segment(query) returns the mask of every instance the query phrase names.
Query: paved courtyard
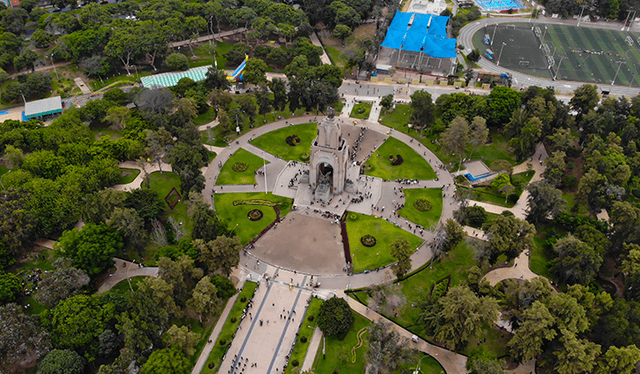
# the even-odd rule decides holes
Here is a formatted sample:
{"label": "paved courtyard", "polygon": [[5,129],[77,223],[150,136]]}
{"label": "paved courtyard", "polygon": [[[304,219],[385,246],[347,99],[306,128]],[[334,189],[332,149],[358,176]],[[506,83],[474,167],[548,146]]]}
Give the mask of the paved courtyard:
{"label": "paved courtyard", "polygon": [[340,225],[316,215],[309,215],[304,212],[291,212],[278,224],[255,243],[255,248],[251,250],[252,254],[268,263],[275,264],[281,267],[306,273],[322,275],[341,273],[345,266],[345,260],[340,229]]}

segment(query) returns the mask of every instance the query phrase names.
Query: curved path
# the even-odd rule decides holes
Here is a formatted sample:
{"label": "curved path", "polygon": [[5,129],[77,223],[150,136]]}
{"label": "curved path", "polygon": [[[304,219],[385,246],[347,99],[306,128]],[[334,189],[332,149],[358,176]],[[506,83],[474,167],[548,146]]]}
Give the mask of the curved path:
{"label": "curved path", "polygon": [[109,276],[106,280],[98,289],[98,293],[102,293],[107,291],[123,280],[139,276],[143,276],[158,277],[158,267],[140,267],[140,265],[135,263],[117,258],[113,258],[115,265],[115,272],[110,273]]}
{"label": "curved path", "polygon": [[[555,88],[557,92],[572,92],[579,87],[585,84],[596,84],[599,88],[609,90],[611,94],[621,96],[633,97],[640,93],[640,88],[634,88],[623,86],[614,86],[607,84],[598,84],[591,82],[582,82],[554,80],[532,76],[501,67],[483,57],[477,63],[482,68],[494,73],[503,73],[507,72],[513,75],[513,87],[525,87],[532,86],[547,87],[551,86]],[[464,51],[470,51],[474,49],[472,38],[475,33],[487,25],[502,24],[502,23],[511,24],[515,23],[550,24],[570,26],[575,26],[578,21],[566,20],[519,18],[487,18],[468,24],[460,30],[458,38],[458,44],[465,47]],[[580,27],[609,29],[616,28],[618,31],[621,25],[609,23],[605,24],[600,23],[596,24],[582,22]]]}

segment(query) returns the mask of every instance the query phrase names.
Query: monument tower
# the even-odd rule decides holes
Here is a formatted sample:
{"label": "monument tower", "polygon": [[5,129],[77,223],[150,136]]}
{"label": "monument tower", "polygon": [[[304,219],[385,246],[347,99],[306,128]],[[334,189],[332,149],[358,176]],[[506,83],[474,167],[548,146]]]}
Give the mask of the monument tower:
{"label": "monument tower", "polygon": [[317,132],[317,138],[312,142],[309,172],[309,182],[311,187],[315,189],[314,194],[316,199],[325,201],[329,200],[331,194],[339,194],[344,191],[347,173],[348,153],[348,149],[345,138],[343,139],[340,126],[335,116],[335,110],[329,106],[327,113],[327,117],[318,125]]}

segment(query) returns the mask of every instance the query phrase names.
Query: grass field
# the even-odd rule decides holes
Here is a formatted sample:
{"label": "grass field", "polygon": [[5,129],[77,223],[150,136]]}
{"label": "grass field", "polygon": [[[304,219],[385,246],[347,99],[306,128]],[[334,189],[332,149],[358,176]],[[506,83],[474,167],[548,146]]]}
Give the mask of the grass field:
{"label": "grass field", "polygon": [[[263,166],[263,159],[241,148],[233,154],[223,166],[216,181],[216,185],[248,184],[256,184],[255,175],[255,171],[259,168]],[[233,166],[238,163],[244,163],[248,166],[245,171],[238,172],[233,170]]]}
{"label": "grass field", "polygon": [[[427,228],[434,226],[439,221],[442,211],[442,193],[441,189],[404,189],[406,200],[405,206],[397,213],[408,220]],[[432,203],[432,209],[425,212],[420,211],[415,208],[413,204],[417,199],[425,199]]]}
{"label": "grass field", "polygon": [[[300,157],[304,154],[309,154],[312,142],[317,134],[317,124],[313,123],[302,124],[285,127],[268,133],[257,138],[250,142],[254,145],[274,155],[281,157],[286,160],[304,160]],[[286,141],[286,138],[295,134],[301,141],[294,146],[290,146]]]}
{"label": "grass field", "polygon": [[[281,216],[285,216],[291,209],[292,203],[292,199],[276,196],[271,194],[257,193],[232,193],[228,194],[216,193],[214,197],[215,208],[221,221],[226,223],[229,229],[234,229],[234,234],[241,238],[242,245],[246,244],[257,235],[270,223],[276,219],[276,213],[272,207],[263,205],[240,205],[234,206],[233,202],[237,200],[259,199],[263,199],[279,203],[278,207],[281,213]],[[260,209],[263,213],[263,218],[258,221],[252,221],[247,218],[248,212],[254,209]]]}
{"label": "grass field", "polygon": [[325,357],[323,357],[322,343],[317,352],[313,367],[315,373],[331,373],[338,372],[341,374],[364,374],[365,364],[364,354],[368,351],[368,333],[365,332],[362,337],[363,343],[355,352],[355,362],[353,362],[352,350],[358,343],[357,335],[359,331],[368,327],[370,322],[358,314],[354,312],[354,322],[350,330],[342,340],[335,336],[330,336],[323,340],[326,342]]}
{"label": "grass field", "polygon": [[360,102],[354,106],[350,115],[350,117],[362,119],[368,119],[372,108],[372,103],[364,102]]}
{"label": "grass field", "polygon": [[[183,223],[184,234],[189,236],[193,228],[193,222],[188,218],[187,207],[184,202],[184,197],[172,211],[164,199],[174,187],[181,193],[180,188],[180,177],[176,174],[172,172],[163,172],[165,173],[155,172],[148,175],[150,183],[150,189],[157,192],[160,199],[163,203],[166,212],[165,215],[169,217],[173,217],[178,224]],[[143,181],[143,186],[146,186]]]}
{"label": "grass field", "polygon": [[120,179],[117,184],[126,184],[130,183],[140,174],[140,170],[136,169],[134,169],[120,168],[121,172],[121,176]]}
{"label": "grass field", "polygon": [[[399,178],[427,180],[436,178],[436,174],[426,160],[409,146],[394,138],[390,137],[377,149],[365,164],[367,168],[366,173],[368,175],[382,178],[388,180],[394,180]],[[396,156],[400,155],[404,160],[402,164],[393,166],[389,158],[390,155]]]}
{"label": "grass field", "polygon": [[[389,264],[395,262],[395,258],[391,256],[389,247],[392,242],[399,237],[405,237],[410,243],[412,248],[417,248],[422,243],[422,239],[406,231],[383,219],[353,212],[349,212],[347,220],[347,230],[350,248],[355,272],[361,272],[365,270],[372,270]],[[360,242],[361,237],[368,234],[374,236],[377,242],[373,247],[366,247]]]}
{"label": "grass field", "polygon": [[[223,355],[227,352],[227,348],[231,343],[234,335],[241,321],[241,316],[243,312],[254,293],[257,287],[257,283],[251,282],[246,282],[242,290],[239,294],[223,326],[212,350],[205,364],[201,373],[206,374],[210,374],[217,373],[221,363]],[[213,363],[215,366],[211,369],[209,369],[209,365]],[[245,297],[245,301],[241,300]],[[224,344],[220,343],[224,340]]]}
{"label": "grass field", "polygon": [[[317,317],[320,307],[324,300],[314,297],[313,296],[304,317],[307,320],[302,325],[297,336],[297,340],[290,357],[290,363],[298,361],[299,365],[298,368],[301,367],[305,359],[317,322]],[[293,373],[295,368],[292,364],[290,364],[284,373],[289,374]],[[307,341],[302,342],[303,338]]]}
{"label": "grass field", "polygon": [[[557,25],[551,24],[545,25],[537,24],[555,62],[553,70],[554,76],[561,58],[562,62],[557,73],[557,79],[603,84],[610,84],[615,78],[615,85],[625,85],[640,86],[640,74],[638,66],[640,59],[639,33],[623,32],[617,29],[607,29]],[[551,74],[547,68],[548,63],[540,48],[540,39],[536,36],[528,23],[517,23],[515,28],[504,25],[498,26],[492,50],[497,54],[502,42],[506,42],[500,62],[500,66],[540,77],[550,78]],[[481,29],[473,36],[474,45],[483,52],[488,47],[481,42],[486,29]],[[522,61],[529,61],[529,66],[522,66]],[[489,27],[489,34],[493,35],[493,28]],[[632,45],[626,41],[628,36]]]}

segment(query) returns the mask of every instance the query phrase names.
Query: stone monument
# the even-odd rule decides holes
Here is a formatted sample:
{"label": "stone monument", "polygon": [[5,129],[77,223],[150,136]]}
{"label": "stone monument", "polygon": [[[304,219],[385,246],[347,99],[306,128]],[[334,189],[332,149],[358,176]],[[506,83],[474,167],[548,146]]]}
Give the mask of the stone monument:
{"label": "stone monument", "polygon": [[343,139],[340,126],[335,116],[335,110],[329,106],[327,113],[327,117],[318,125],[317,134],[317,138],[312,141],[309,171],[309,181],[310,185],[314,190],[314,195],[317,200],[327,201],[330,199],[330,195],[342,193],[345,187],[345,183],[347,174],[348,152],[348,147],[345,139]]}

